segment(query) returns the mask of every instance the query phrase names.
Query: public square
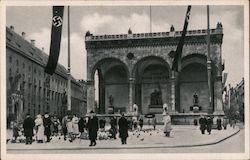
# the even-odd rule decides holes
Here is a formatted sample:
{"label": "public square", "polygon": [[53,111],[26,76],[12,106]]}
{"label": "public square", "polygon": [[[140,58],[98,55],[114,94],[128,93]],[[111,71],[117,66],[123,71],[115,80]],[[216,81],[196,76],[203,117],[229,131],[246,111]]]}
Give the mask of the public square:
{"label": "public square", "polygon": [[[97,140],[97,145],[93,147],[89,147],[89,140],[85,140],[77,139],[71,143],[68,140],[64,142],[63,138],[53,137],[50,143],[39,143],[35,142],[31,145],[25,145],[25,143],[7,143],[7,153],[14,154],[18,154],[29,153],[33,154],[35,153],[39,154],[44,153],[53,153],[68,154],[77,153],[81,154],[96,153],[181,153],[179,152],[188,153],[244,153],[244,127],[241,123],[234,128],[228,126],[227,130],[221,130],[213,129],[211,135],[208,134],[202,135],[199,129],[199,126],[187,125],[173,125],[172,130],[170,137],[166,137],[162,131],[162,125],[157,125],[155,132],[151,126],[144,126],[143,131],[137,131],[129,132],[129,136],[126,145],[121,145],[120,139],[118,135],[116,140],[112,139],[104,140]],[[8,134],[11,138],[11,132],[9,129]],[[227,145],[229,144],[235,144],[233,145]],[[109,126],[106,127],[108,130]]]}
{"label": "public square", "polygon": [[[5,36],[6,43],[4,59],[5,86],[4,94],[6,102],[3,115],[4,131],[2,132],[3,158],[12,159],[21,158],[43,158],[51,155],[50,159],[72,158],[76,155],[83,159],[90,155],[102,160],[107,155],[115,159],[114,155],[125,154],[124,160],[136,154],[138,159],[142,159],[149,154],[155,154],[156,157],[145,157],[151,159],[171,158],[172,154],[181,159],[188,159],[190,155],[196,158],[216,158],[220,159],[229,158],[243,159],[249,156],[249,135],[249,118],[247,112],[250,108],[245,106],[245,88],[248,84],[245,67],[246,49],[245,51],[246,31],[245,14],[249,11],[244,2],[240,5],[186,4],[165,5],[159,4],[123,4],[115,1],[114,6],[107,3],[91,5],[84,3],[73,5],[18,6],[6,5]],[[163,157],[157,157],[164,153],[170,153]],[[208,157],[200,156],[207,153]]]}

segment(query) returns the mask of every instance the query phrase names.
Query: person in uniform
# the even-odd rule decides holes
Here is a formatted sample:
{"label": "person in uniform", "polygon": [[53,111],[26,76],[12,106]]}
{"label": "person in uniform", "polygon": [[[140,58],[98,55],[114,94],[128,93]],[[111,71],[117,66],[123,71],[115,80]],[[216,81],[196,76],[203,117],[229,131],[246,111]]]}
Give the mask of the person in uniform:
{"label": "person in uniform", "polygon": [[200,129],[202,134],[205,134],[206,127],[207,121],[204,115],[201,115],[201,118],[199,119]]}

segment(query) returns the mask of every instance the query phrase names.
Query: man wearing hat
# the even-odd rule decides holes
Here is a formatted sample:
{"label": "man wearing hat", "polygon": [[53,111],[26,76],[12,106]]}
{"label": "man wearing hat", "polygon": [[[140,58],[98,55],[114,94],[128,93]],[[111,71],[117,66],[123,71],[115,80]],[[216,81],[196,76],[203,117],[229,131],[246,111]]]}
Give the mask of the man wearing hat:
{"label": "man wearing hat", "polygon": [[93,111],[90,111],[90,112],[87,125],[89,134],[90,144],[89,146],[94,146],[96,145],[96,141],[98,128],[98,119]]}
{"label": "man wearing hat", "polygon": [[43,122],[45,130],[44,131],[45,136],[46,134],[47,140],[46,142],[50,142],[51,130],[50,128],[52,123],[50,117],[48,113],[46,112],[44,116]]}
{"label": "man wearing hat", "polygon": [[34,134],[33,133],[33,129],[35,125],[35,124],[34,120],[31,118],[29,112],[27,115],[26,113],[26,118],[24,120],[23,125],[24,131],[24,135],[26,138],[26,144],[32,144],[32,138]]}

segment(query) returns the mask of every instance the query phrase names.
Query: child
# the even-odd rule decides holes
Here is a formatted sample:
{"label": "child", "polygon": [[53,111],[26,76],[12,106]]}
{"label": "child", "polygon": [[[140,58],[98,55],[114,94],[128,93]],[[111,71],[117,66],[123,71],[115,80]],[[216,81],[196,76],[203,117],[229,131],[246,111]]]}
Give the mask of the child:
{"label": "child", "polygon": [[16,121],[14,121],[13,126],[13,138],[14,138],[12,142],[15,143],[16,143],[17,137],[19,137],[19,130],[18,125]]}

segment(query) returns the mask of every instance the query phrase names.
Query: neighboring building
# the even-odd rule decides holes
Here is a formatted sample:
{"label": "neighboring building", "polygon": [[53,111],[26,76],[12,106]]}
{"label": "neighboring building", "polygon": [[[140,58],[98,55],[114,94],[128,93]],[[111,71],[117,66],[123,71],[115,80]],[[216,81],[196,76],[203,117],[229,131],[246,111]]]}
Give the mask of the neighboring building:
{"label": "neighboring building", "polygon": [[[14,28],[12,25],[10,28],[6,27],[6,78],[7,100],[7,116],[8,122],[11,120],[21,120],[24,118],[25,114],[29,112],[33,117],[38,114],[43,114],[47,112],[54,115],[62,116],[67,109],[67,98],[66,94],[67,88],[67,70],[62,65],[58,64],[55,72],[51,77],[43,71],[49,56],[35,46],[35,41],[28,42],[25,38],[25,33],[23,32],[21,36],[14,32]],[[75,113],[83,114],[86,113],[86,85],[84,81],[79,82],[72,78],[71,85],[71,91],[72,99],[71,103],[72,109]]]}
{"label": "neighboring building", "polygon": [[240,83],[235,86],[236,87],[231,87],[230,83],[229,86],[229,88],[227,92],[226,92],[224,104],[225,104],[225,110],[227,110],[227,115],[231,117],[229,118],[236,118],[243,121],[244,119],[244,78],[243,78]]}
{"label": "neighboring building", "polygon": [[[170,32],[144,33],[133,34],[130,29],[128,34],[116,35],[100,35],[94,36],[88,31],[85,36],[87,55],[87,107],[88,111],[96,109],[93,108],[95,101],[95,80],[94,76],[97,71],[99,84],[99,113],[108,113],[111,106],[114,107],[114,112],[123,111],[127,113],[131,113],[133,104],[137,104],[140,115],[141,114],[155,113],[161,116],[163,104],[167,104],[168,108],[172,115],[194,115],[193,106],[198,104],[199,108],[198,115],[201,113],[219,115],[223,115],[222,92],[222,62],[221,55],[222,49],[223,29],[221,23],[218,23],[216,28],[210,30],[211,40],[211,61],[207,60],[207,30],[188,30],[186,36],[182,56],[182,67],[180,73],[172,71],[171,68],[173,61],[173,51],[175,51],[181,36],[181,31],[175,31],[172,25]],[[212,79],[210,90],[208,83],[208,70],[212,71],[211,79]]]}

